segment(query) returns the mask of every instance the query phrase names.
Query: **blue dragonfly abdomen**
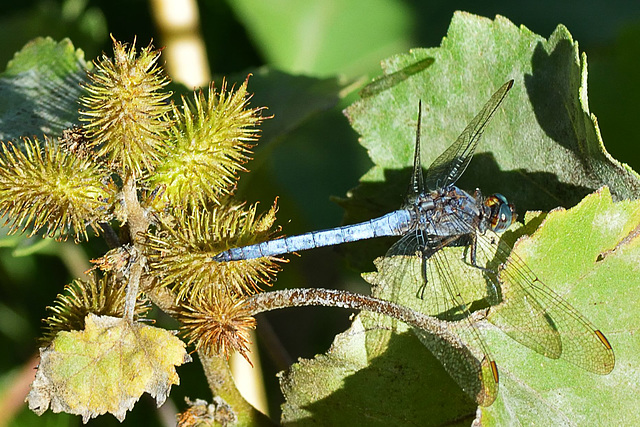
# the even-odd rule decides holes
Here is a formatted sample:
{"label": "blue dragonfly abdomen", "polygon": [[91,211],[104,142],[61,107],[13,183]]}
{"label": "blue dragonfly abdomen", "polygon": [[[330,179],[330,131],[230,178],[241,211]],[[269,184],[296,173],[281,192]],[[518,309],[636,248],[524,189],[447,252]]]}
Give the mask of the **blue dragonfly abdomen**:
{"label": "blue dragonfly abdomen", "polygon": [[302,234],[268,241],[248,246],[232,248],[216,255],[213,259],[220,262],[250,259],[269,256],[273,256],[321,247],[385,236],[401,236],[409,230],[414,222],[412,212],[406,209],[400,209],[380,217],[356,224]]}

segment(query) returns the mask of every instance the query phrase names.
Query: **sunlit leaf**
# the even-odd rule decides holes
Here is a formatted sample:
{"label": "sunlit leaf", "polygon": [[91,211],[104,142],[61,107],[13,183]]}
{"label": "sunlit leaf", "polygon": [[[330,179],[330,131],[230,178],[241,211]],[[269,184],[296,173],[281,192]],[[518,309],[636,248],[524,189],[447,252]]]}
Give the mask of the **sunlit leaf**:
{"label": "sunlit leaf", "polygon": [[386,90],[352,105],[345,111],[374,164],[373,168],[361,178],[361,183],[344,204],[347,208],[346,222],[355,222],[396,209],[401,203],[412,161],[418,105],[422,99],[422,161],[425,168],[453,142],[494,91],[509,79],[514,79],[514,86],[489,124],[468,169],[457,184],[468,191],[478,187],[486,194],[501,192],[514,204],[520,214],[533,209],[550,210],[558,206],[570,207],[594,190],[607,185],[616,199],[640,196],[640,181],[636,173],[609,156],[604,148],[595,116],[591,115],[588,102],[586,57],[580,54],[578,47],[566,28],[560,25],[547,40],[499,16],[492,20],[460,12],[455,14],[446,37],[439,48],[413,50],[382,61],[385,74],[391,74],[430,57],[435,59],[433,65]]}
{"label": "sunlit leaf", "polygon": [[50,407],[53,412],[65,412],[82,416],[85,423],[90,419],[109,412],[121,421],[145,391],[154,397],[159,407],[165,400],[172,386],[180,383],[175,367],[191,360],[185,349],[185,344],[169,331],[137,323],[130,323],[123,318],[89,315],[85,320],[85,331],[61,332],[49,347],[41,349],[41,361],[29,394],[27,398],[31,411],[41,414]]}
{"label": "sunlit leaf", "polygon": [[[540,229],[530,237],[520,239],[514,250],[536,273],[544,282],[597,326],[608,337],[616,356],[616,366],[609,375],[603,376],[590,373],[562,360],[547,359],[509,339],[506,335],[492,328],[486,336],[501,369],[500,397],[492,407],[483,409],[483,416],[499,425],[521,424],[558,425],[572,419],[577,423],[627,425],[637,419],[636,397],[640,391],[635,380],[640,359],[637,350],[640,346],[637,331],[640,327],[637,312],[640,307],[640,273],[640,201],[613,202],[606,188],[587,197],[575,207],[569,210],[560,209],[549,213]],[[534,403],[535,409],[525,411],[515,410]]]}
{"label": "sunlit leaf", "polygon": [[[386,55],[408,48],[406,35],[411,27],[412,13],[409,6],[388,0],[361,0],[353,1],[325,0],[321,2],[296,2],[281,0],[267,4],[241,0],[229,4],[269,62],[280,69],[299,74],[329,75],[337,72],[349,75],[359,74],[373,62]],[[348,37],[350,43],[344,43]],[[365,14],[367,20],[361,19]]]}

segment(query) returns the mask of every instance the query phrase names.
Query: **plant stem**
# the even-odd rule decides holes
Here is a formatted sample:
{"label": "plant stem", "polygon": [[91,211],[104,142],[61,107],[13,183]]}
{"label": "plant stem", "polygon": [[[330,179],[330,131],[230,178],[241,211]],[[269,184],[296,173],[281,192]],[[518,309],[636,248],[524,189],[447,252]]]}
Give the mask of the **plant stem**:
{"label": "plant stem", "polygon": [[138,199],[135,178],[130,172],[125,179],[122,191],[124,208],[127,215],[127,222],[134,250],[128,281],[126,293],[124,313],[124,318],[133,321],[136,303],[139,291],[140,283],[146,259],[142,253],[138,236],[149,228],[149,222],[146,218]]}
{"label": "plant stem", "polygon": [[149,224],[144,211],[139,202],[138,197],[135,177],[129,172],[124,182],[122,190],[124,206],[127,216],[127,224],[129,228],[132,242],[136,247],[137,245],[139,235],[147,231]]}
{"label": "plant stem", "polygon": [[165,287],[153,286],[153,278],[146,274],[142,279],[142,291],[150,298],[151,302],[167,314],[174,317],[179,308],[176,303],[176,295],[171,291]]}
{"label": "plant stem", "polygon": [[399,320],[411,326],[427,331],[442,337],[449,337],[455,341],[459,340],[449,331],[447,323],[438,319],[395,303],[370,296],[354,293],[342,290],[322,289],[288,289],[276,291],[260,293],[246,299],[252,315],[267,311],[289,307],[312,306],[316,305],[365,310],[389,316]]}
{"label": "plant stem", "polygon": [[118,236],[114,230],[108,222],[102,222],[99,224],[103,231],[102,235],[109,248],[112,249],[121,246],[122,243],[119,240]]}
{"label": "plant stem", "polygon": [[202,363],[209,386],[214,396],[219,396],[232,407],[238,418],[238,425],[265,426],[273,426],[276,424],[264,414],[259,411],[246,401],[239,392],[235,384],[226,359],[223,357],[215,355],[207,355],[203,352],[199,350],[198,354]]}

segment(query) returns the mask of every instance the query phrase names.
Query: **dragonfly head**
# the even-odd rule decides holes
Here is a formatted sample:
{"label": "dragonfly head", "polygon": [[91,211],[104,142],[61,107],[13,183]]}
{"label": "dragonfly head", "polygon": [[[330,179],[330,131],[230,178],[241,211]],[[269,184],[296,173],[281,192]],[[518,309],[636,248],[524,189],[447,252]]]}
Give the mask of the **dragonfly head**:
{"label": "dragonfly head", "polygon": [[516,219],[516,214],[514,205],[510,204],[502,194],[497,193],[488,197],[484,200],[484,204],[489,210],[488,218],[490,223],[491,230],[497,233],[500,233],[506,230]]}

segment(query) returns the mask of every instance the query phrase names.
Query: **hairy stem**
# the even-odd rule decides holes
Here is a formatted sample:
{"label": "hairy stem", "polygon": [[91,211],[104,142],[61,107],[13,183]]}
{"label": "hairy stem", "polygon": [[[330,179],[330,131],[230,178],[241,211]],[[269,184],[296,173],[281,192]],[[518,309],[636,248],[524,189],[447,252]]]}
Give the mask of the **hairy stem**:
{"label": "hairy stem", "polygon": [[149,224],[144,211],[139,202],[135,178],[130,172],[126,178],[122,189],[124,206],[127,216],[127,223],[129,227],[131,239],[134,245],[137,246],[139,238],[138,236],[147,231]]}
{"label": "hairy stem", "polygon": [[147,230],[149,226],[149,222],[146,218],[138,199],[135,178],[130,172],[125,179],[122,191],[124,208],[127,215],[127,222],[134,249],[132,256],[132,263],[130,268],[125,300],[124,317],[132,322],[135,312],[135,308],[141,280],[146,258],[142,255],[143,251],[139,241],[139,235]]}
{"label": "hairy stem", "polygon": [[289,307],[312,306],[316,305],[365,310],[389,316],[399,320],[411,326],[430,332],[439,336],[452,336],[445,322],[395,303],[369,296],[341,290],[323,289],[288,289],[256,294],[246,300],[252,315],[267,311]]}

